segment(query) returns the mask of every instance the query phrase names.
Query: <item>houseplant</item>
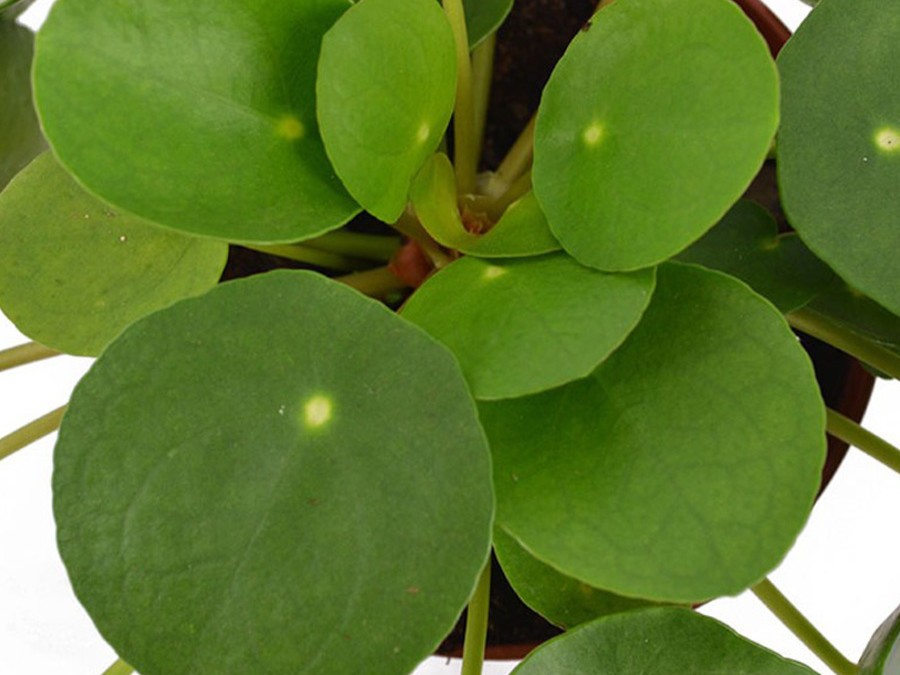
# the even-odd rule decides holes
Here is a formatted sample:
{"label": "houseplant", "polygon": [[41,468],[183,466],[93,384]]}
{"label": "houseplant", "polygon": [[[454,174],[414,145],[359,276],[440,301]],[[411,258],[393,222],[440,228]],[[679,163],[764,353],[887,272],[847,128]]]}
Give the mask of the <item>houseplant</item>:
{"label": "houseplant", "polygon": [[[732,207],[766,155],[777,123],[776,73],[757,34],[728,2],[622,0],[604,9],[578,37],[547,87],[536,129],[533,196],[528,135],[493,175],[474,175],[484,89],[466,83],[462,16],[422,2],[270,3],[266,14],[233,1],[226,17],[203,4],[147,3],[142,10],[62,0],[40,38],[34,81],[43,126],[55,153],[38,159],[2,193],[3,308],[39,341],[77,353],[104,353],[73,399],[57,446],[56,505],[62,551],[77,591],[107,639],[143,672],[238,671],[404,672],[435,645],[468,599],[493,537],[510,576],[538,590],[531,603],[546,603],[546,577],[566,571],[571,589],[591,600],[542,610],[561,624],[634,604],[696,602],[754,584],[783,556],[809,510],[822,462],[824,414],[808,363],[772,304],[729,276],[663,260],[676,255],[742,276],[796,321],[890,374],[897,372],[895,316],[843,289],[791,234],[776,239],[765,214],[749,204]],[[820,7],[783,61],[784,101],[778,156],[791,221],[846,278],[896,312],[896,280],[884,260],[897,230],[889,181],[896,180],[893,98],[879,101],[862,75],[892,61],[897,22],[877,4],[829,0]],[[808,83],[808,62],[824,73],[830,53],[863,57],[849,45],[834,47],[835,14],[879,29],[851,33],[866,57],[839,99],[865,103],[866,149],[849,192],[856,213],[817,234],[822,215],[802,215],[823,202],[831,214],[849,199],[802,150],[832,127],[815,121],[821,82]],[[684,610],[659,608],[623,613],[573,632],[521,667],[538,671],[592,632],[615,637],[696,633],[685,654],[770,660]],[[432,266],[441,268],[403,306],[400,319],[315,273],[282,272],[227,284],[189,300],[216,282],[226,240],[317,263],[342,281],[395,304]],[[329,169],[326,153],[350,195],[414,244],[371,232],[333,231],[359,209]],[[474,44],[499,22],[507,7],[484,2],[468,19]],[[871,234],[829,250],[828,234],[848,223]],[[435,152],[454,104],[453,163]],[[66,298],[58,289],[86,269],[91,289]],[[475,82],[483,82],[490,42],[474,54]],[[7,357],[9,362],[47,354],[32,346]],[[408,322],[413,321],[452,347],[455,357]],[[727,211],[723,223],[685,252]],[[825,98],[830,123],[837,95]]]}

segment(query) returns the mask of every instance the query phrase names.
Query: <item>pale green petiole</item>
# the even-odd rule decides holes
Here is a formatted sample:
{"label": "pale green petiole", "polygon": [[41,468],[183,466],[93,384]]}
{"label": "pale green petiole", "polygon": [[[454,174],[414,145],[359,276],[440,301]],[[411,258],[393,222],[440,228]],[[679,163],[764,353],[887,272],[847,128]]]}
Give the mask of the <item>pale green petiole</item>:
{"label": "pale green petiole", "polygon": [[102,675],[131,675],[135,670],[128,664],[120,659],[107,668]]}
{"label": "pale green petiole", "polygon": [[0,461],[19,450],[51,433],[59,427],[63,414],[67,406],[62,406],[16,430],[0,439]]}
{"label": "pale green petiole", "polygon": [[492,33],[479,44],[475,48],[472,53],[472,62],[476,145],[475,152],[476,161],[481,155],[485,130],[487,113],[490,96],[496,40],[496,33]]}
{"label": "pale green petiole", "polygon": [[303,241],[302,246],[339,255],[388,262],[402,242],[398,237],[368,234],[338,230],[321,236]]}
{"label": "pale green petiole", "polygon": [[458,188],[461,195],[475,192],[477,160],[477,148],[476,121],[473,92],[472,69],[469,53],[468,37],[462,0],[444,0],[444,10],[453,31],[456,45],[457,75],[456,101],[454,115],[454,162]]}
{"label": "pale green petiole", "polygon": [[827,419],[826,427],[829,434],[859,449],[898,473],[900,473],[900,449],[862,427],[843,415],[831,409],[826,409]]}
{"label": "pale green petiole", "polygon": [[333,253],[304,245],[295,244],[267,245],[243,244],[239,246],[253,250],[308,264],[335,270],[351,271],[367,267],[365,262],[353,259],[344,255]]}
{"label": "pale green petiole", "polygon": [[9,369],[58,355],[61,353],[34,342],[30,342],[0,351],[0,371]]}
{"label": "pale green petiole", "polygon": [[491,561],[489,557],[479,577],[474,593],[468,605],[461,671],[461,675],[480,675],[482,671],[487,632],[490,598]]}

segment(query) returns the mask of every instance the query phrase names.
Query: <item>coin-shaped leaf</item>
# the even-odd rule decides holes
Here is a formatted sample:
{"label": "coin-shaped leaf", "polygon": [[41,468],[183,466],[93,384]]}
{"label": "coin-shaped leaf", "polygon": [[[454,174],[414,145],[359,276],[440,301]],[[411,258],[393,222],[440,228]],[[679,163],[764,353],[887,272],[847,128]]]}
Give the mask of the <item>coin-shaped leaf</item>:
{"label": "coin-shaped leaf", "polygon": [[224,284],[203,296],[179,302],[132,325],[107,348],[75,390],[55,450],[54,503],[60,551],[77,594],[101,632],[123,658],[141,672],[179,675],[201,671],[220,674],[370,673],[390,675],[410,671],[450,630],[472,591],[489,552],[493,506],[488,447],[458,365],[445,348],[379,304],[312,272],[282,271]]}
{"label": "coin-shaped leaf", "polygon": [[464,256],[428,279],[406,302],[401,314],[447,345],[457,355],[476,399],[499,399],[539,392],[585,376],[618,347],[637,324],[653,293],[654,270],[620,274],[602,272],[584,267],[562,252],[534,258],[487,260]]}
{"label": "coin-shaped leaf", "polygon": [[811,364],[781,315],[771,304],[731,277],[695,266],[672,263],[660,267],[654,297],[636,330],[590,377],[535,396],[481,404],[480,412],[492,447],[499,524],[542,561],[590,585],[624,595],[674,602],[692,602],[737,592],[758,581],[780,561],[804,524],[816,493],[825,456],[824,411]]}
{"label": "coin-shaped leaf", "polygon": [[33,35],[29,29],[13,22],[0,21],[0,191],[6,186],[10,179],[46,147],[32,103],[30,74],[33,50]]}
{"label": "coin-shaped leaf", "polygon": [[610,4],[597,14],[588,30],[580,32],[556,67],[543,93],[537,120],[533,171],[534,191],[558,240],[580,262],[606,270],[628,270],[655,264],[677,253],[708,230],[742,194],[763,162],[777,125],[777,74],[765,42],[739,8],[729,0],[632,0]]}
{"label": "coin-shaped leaf", "polygon": [[724,673],[752,673],[758,675],[814,675],[814,671],[801,664],[790,661],[738,635],[725,625],[687,609],[666,608],[645,610],[614,615],[586,624],[551,641],[535,651],[513,671],[514,675],[643,675],[650,673],[657,675],[718,675]]}
{"label": "coin-shaped leaf", "polygon": [[532,556],[514,539],[500,528],[496,528],[494,535],[494,550],[507,579],[517,594],[527,605],[553,623],[567,629],[602,616],[647,606],[649,602],[620,596],[594,588],[563,574]]}
{"label": "coin-shaped leaf", "polygon": [[168,231],[126,214],[120,213],[84,191],[56,162],[49,152],[35,159],[0,195],[0,307],[25,335],[43,344],[71,354],[96,355],[131,322],[177,300],[210,290],[218,281],[227,260],[228,244]]}
{"label": "coin-shaped leaf", "polygon": [[726,272],[748,283],[754,290],[770,300],[783,312],[787,313],[804,306],[836,278],[832,271],[809,251],[795,233],[778,234],[776,221],[764,208],[752,202],[743,200],[736,204],[720,222],[698,241],[677,256],[678,260],[695,263]]}
{"label": "coin-shaped leaf", "polygon": [[810,248],[853,286],[896,314],[900,314],[900,276],[897,272],[896,253],[900,248],[900,114],[895,87],[889,84],[885,74],[894,73],[900,60],[900,13],[888,10],[882,0],[833,0],[817,5],[782,51],[778,61],[783,86],[782,121],[778,139],[778,166],[781,195],[789,220]]}
{"label": "coin-shaped leaf", "polygon": [[900,672],[900,608],[898,608],[882,623],[873,635],[864,651],[859,663],[860,669],[860,675],[895,675]]}
{"label": "coin-shaped leaf", "polygon": [[456,65],[454,40],[451,28],[438,3],[417,0],[362,0],[343,15],[323,38],[317,83],[318,119],[327,153],[348,190],[365,209],[386,222],[394,222],[406,206],[411,181],[440,143],[453,109],[456,87]]}
{"label": "coin-shaped leaf", "polygon": [[47,137],[59,159],[83,185],[117,207],[174,229],[236,241],[275,242],[307,238],[340,226],[358,211],[330,167],[317,131],[315,113],[315,74],[321,36],[349,6],[348,0],[274,0],[262,3],[239,0],[150,0],[136,4],[109,0],[58,0],[36,39],[35,99]]}

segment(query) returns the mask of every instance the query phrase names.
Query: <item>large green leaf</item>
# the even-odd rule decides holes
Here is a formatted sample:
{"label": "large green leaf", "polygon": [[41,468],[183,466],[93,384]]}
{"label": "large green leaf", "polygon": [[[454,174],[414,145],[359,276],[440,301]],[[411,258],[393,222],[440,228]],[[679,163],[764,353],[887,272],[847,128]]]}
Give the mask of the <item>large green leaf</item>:
{"label": "large green leaf", "polygon": [[33,50],[33,35],[29,29],[12,22],[0,21],[0,191],[4,188],[13,176],[29,163],[45,146],[36,115],[32,103],[30,74]]}
{"label": "large green leaf", "polygon": [[51,154],[46,152],[16,177],[0,197],[0,307],[24,334],[43,344],[67,353],[96,356],[126,325],[179,299],[207,291],[217,283],[227,260],[228,244],[165,231],[133,216],[121,214],[85,192],[56,162]]}
{"label": "large green leaf", "polygon": [[469,44],[471,48],[475,46],[500,26],[512,8],[513,0],[463,0]]}
{"label": "large green leaf", "polygon": [[776,221],[764,208],[752,202],[742,200],[735,205],[718,224],[696,243],[677,256],[679,260],[698,264],[726,272],[743,280],[756,291],[770,300],[783,312],[787,313],[805,305],[836,278],[830,269],[810,252],[795,233],[778,234]]}
{"label": "large green leaf", "polygon": [[792,662],[736,634],[723,624],[686,609],[668,608],[646,610],[610,616],[584,625],[553,640],[535,651],[513,671],[514,675],[684,675],[752,674],[757,675],[814,675],[814,671],[798,663]]}
{"label": "large green leaf", "polygon": [[379,304],[312,272],[281,271],[221,285],[203,297],[183,301],[134,324],[107,348],[75,390],[55,450],[54,501],[60,551],[77,594],[104,636],[123,658],[143,673],[187,674],[408,673],[449,631],[469,596],[489,552],[493,503],[488,448],[457,364],[445,349]]}
{"label": "large green leaf", "polygon": [[860,675],[897,675],[900,671],[900,608],[898,608],[882,623],[873,635],[864,651],[859,663],[860,669]]}
{"label": "large green leaf", "polygon": [[681,250],[711,227],[741,195],[763,162],[777,125],[777,74],[764,40],[731,0],[630,0],[609,5],[574,39],[546,86],[538,113],[534,157],[534,192],[562,246],[583,263],[606,270],[627,270],[656,264]]}
{"label": "large green leaf", "polygon": [[649,602],[618,596],[592,587],[571,577],[564,575],[533,557],[514,539],[500,528],[496,528],[494,535],[494,550],[506,577],[518,596],[531,608],[555,624],[567,629],[602,616],[646,606]]}
{"label": "large green leaf", "polygon": [[778,169],[782,199],[790,221],[813,251],[849,283],[896,314],[900,314],[900,276],[897,272],[896,254],[900,247],[900,114],[896,88],[887,84],[886,76],[895,72],[900,58],[900,13],[880,0],[829,0],[816,6],[778,57],[783,85],[783,120],[778,139]]}
{"label": "large green leaf", "polygon": [[245,0],[158,0],[136,3],[113,0],[58,0],[37,38],[35,97],[45,132],[60,161],[90,190],[124,210],[172,228],[236,241],[283,242],[314,236],[344,224],[358,209],[331,170],[315,125],[315,73],[321,36],[349,5],[348,0],[272,0],[264,3]]}
{"label": "large green leaf", "polygon": [[420,223],[436,241],[446,247],[478,257],[520,257],[536,255],[557,250],[561,247],[551,232],[533,192],[529,192],[507,208],[498,221],[487,232],[481,233],[472,232],[465,226],[460,211],[457,188],[453,166],[448,157],[442,153],[437,153],[427,161],[412,182],[409,196]]}
{"label": "large green leaf", "polygon": [[810,362],[779,312],[738,280],[694,266],[670,263],[660,268],[653,300],[630,338],[587,379],[531,397],[481,404],[481,416],[491,443],[498,500],[498,523],[539,559],[590,585],[625,595],[687,603],[738,592],[760,579],[781,560],[805,521],[817,490],[825,454],[824,411]]}
{"label": "large green leaf", "polygon": [[405,208],[411,180],[440,143],[453,109],[456,86],[455,46],[452,31],[438,4],[419,0],[362,0],[343,15],[323,39],[316,90],[318,120],[327,152],[349,192],[369,211],[382,220],[393,223]]}
{"label": "large green leaf", "polygon": [[537,258],[490,260],[464,256],[428,279],[407,301],[401,314],[447,345],[459,359],[476,399],[499,399],[539,392],[587,375],[622,342],[638,322],[651,297],[655,280],[654,269],[625,274],[611,274],[584,267],[562,252]]}

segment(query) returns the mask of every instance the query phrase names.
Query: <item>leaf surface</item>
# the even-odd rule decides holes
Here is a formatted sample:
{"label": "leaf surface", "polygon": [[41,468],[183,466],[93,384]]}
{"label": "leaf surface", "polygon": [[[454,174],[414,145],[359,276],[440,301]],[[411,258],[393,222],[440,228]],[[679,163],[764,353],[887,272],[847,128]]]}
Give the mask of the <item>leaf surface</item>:
{"label": "leaf surface", "polygon": [[36,159],[0,195],[0,305],[7,316],[29,337],[49,347],[72,354],[95,356],[130,323],[177,300],[205,292],[217,284],[226,262],[229,247],[223,242],[186,236],[119,212],[84,191],[47,152]]}
{"label": "leaf surface", "polygon": [[301,271],[280,271],[224,284],[203,296],[179,302],[132,325],[104,352],[75,390],[55,449],[54,504],[60,550],[78,596],[111,646],[140,672],[174,675],[202,672],[222,674],[371,673],[382,675],[411,671],[449,632],[471,593],[490,548],[493,504],[488,447],[457,363],[443,347],[381,305],[319,275]]}
{"label": "leaf surface", "polygon": [[116,0],[61,0],[55,4],[37,39],[35,74],[36,103],[47,137],[60,161],[88,189],[119,208],[174,229],[240,242],[275,243],[312,237],[342,225],[359,210],[331,169],[320,139],[315,119],[315,76],[321,36],[350,5],[347,0],[275,0],[263,3],[235,0],[123,3]]}
{"label": "leaf surface", "polygon": [[485,38],[500,26],[509,13],[513,5],[513,0],[463,0],[469,44],[472,49]]}
{"label": "leaf surface", "polygon": [[632,0],[610,4],[595,16],[589,29],[577,35],[551,75],[540,104],[535,135],[533,181],[535,193],[562,247],[583,263],[608,271],[637,269],[659,263],[686,247],[719,220],[744,191],[761,166],[777,126],[777,73],[764,41],[740,9],[728,0]]}
{"label": "leaf surface", "polygon": [[866,647],[859,662],[860,670],[860,675],[895,675],[900,672],[900,608],[898,608],[882,623],[873,635]]}
{"label": "leaf surface", "polygon": [[805,522],[818,487],[825,454],[824,410],[809,360],[778,311],[743,284],[723,274],[688,265],[671,263],[660,267],[652,302],[628,340],[587,378],[547,392],[519,399],[483,403],[479,410],[492,447],[499,524],[541,560],[587,584],[623,595],[675,602],[693,602],[738,592],[759,580],[781,560]]}
{"label": "leaf surface", "polygon": [[900,314],[900,276],[897,272],[896,253],[900,248],[900,114],[895,87],[884,78],[895,72],[900,58],[900,13],[887,10],[879,0],[833,0],[817,5],[778,56],[783,89],[782,122],[778,139],[779,188],[789,220],[810,248],[851,285],[896,314]]}

